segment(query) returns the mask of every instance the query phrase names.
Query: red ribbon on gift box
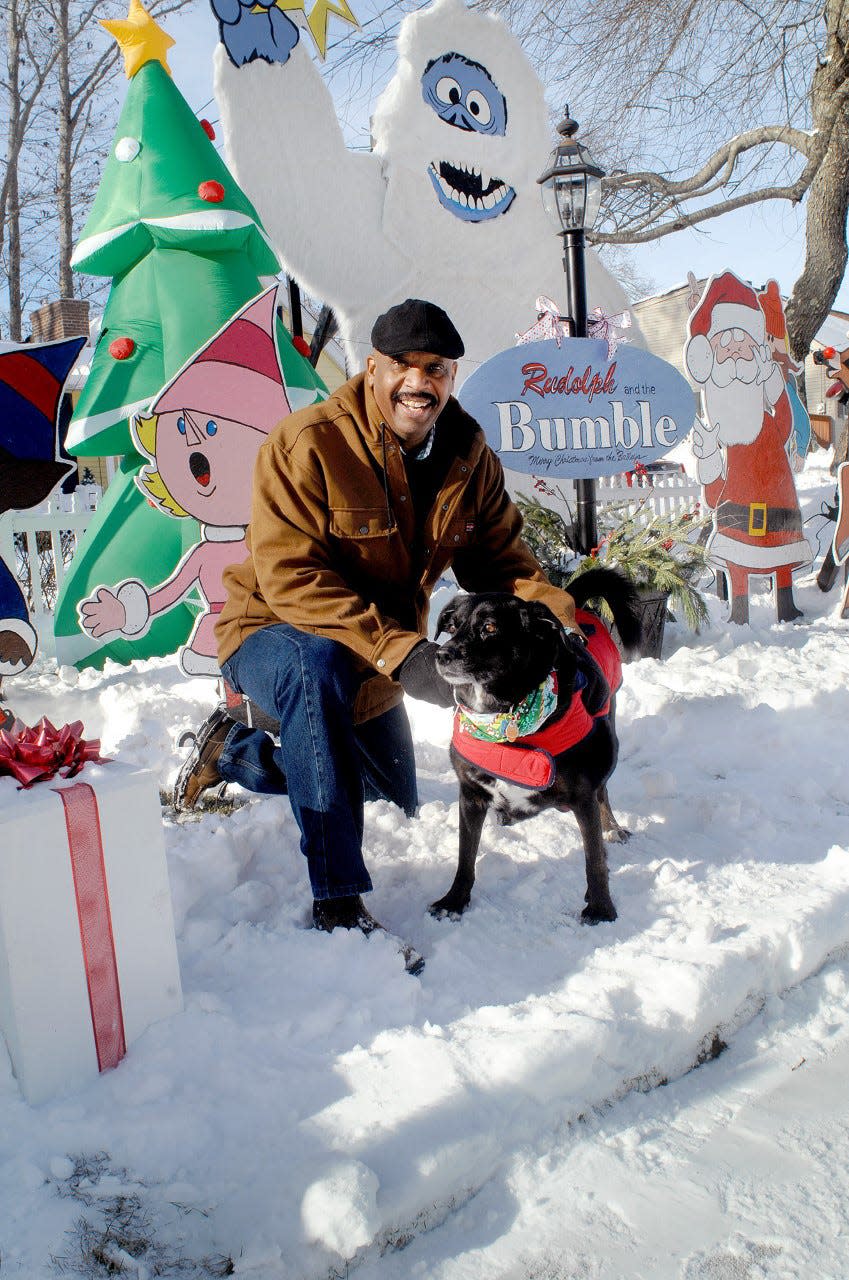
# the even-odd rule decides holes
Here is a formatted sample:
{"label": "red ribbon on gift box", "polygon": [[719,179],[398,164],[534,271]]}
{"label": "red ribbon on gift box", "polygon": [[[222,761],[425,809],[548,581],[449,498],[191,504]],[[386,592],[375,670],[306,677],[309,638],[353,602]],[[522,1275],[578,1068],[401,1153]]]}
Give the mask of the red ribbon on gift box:
{"label": "red ribbon on gift box", "polygon": [[[99,1070],[115,1066],[127,1052],[98,806],[95,792],[89,784],[81,782],[56,791],[63,804],[76,901],[83,958]],[[17,719],[0,730],[0,774],[15,776],[22,790],[55,777],[72,778],[89,762],[107,762],[100,754],[100,740],[83,740],[81,720],[58,729],[44,716],[35,727],[29,728]]]}
{"label": "red ribbon on gift box", "polygon": [[81,782],[67,788],[56,789],[64,807],[92,1023],[99,1071],[116,1066],[127,1052],[98,806],[93,787]]}
{"label": "red ribbon on gift box", "polygon": [[57,730],[45,716],[32,729],[16,719],[10,727],[0,729],[0,775],[12,775],[19,783],[21,789],[30,787],[37,782],[48,780],[58,775],[64,778],[74,777],[89,762],[104,763],[104,758],[100,756],[100,739],[86,741],[82,738],[83,726],[81,720],[68,724]]}

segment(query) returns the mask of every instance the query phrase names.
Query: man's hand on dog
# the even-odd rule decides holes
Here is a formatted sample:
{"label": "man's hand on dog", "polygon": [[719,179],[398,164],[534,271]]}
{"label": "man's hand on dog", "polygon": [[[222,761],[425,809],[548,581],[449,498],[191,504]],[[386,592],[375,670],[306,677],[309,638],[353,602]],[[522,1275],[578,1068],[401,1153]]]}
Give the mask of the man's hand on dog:
{"label": "man's hand on dog", "polygon": [[414,698],[445,707],[452,707],[454,703],[452,686],[438,673],[435,660],[441,646],[431,641],[423,640],[408,655],[397,670],[396,677],[406,694]]}

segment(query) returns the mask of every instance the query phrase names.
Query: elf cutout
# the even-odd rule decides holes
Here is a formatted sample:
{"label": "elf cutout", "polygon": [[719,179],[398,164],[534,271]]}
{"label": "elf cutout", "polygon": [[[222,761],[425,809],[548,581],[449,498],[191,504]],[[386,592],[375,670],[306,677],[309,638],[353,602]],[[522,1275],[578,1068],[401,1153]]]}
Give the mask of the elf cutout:
{"label": "elf cutout", "polygon": [[221,579],[225,568],[246,558],[245,529],[250,517],[253,468],[258,449],[274,426],[294,409],[317,398],[315,389],[288,387],[284,381],[275,338],[275,289],[273,286],[243,309],[186,365],[155,399],[149,415],[138,416],[133,423],[133,438],[152,463],[142,468],[136,484],[161,511],[178,518],[193,516],[201,523],[202,540],[191,548],[168,579],[151,589],[135,578],[126,580],[113,589],[102,586],[79,605],[80,625],[94,637],[143,635],[153,618],[199,590],[204,604],[187,644],[180,652],[180,665],[187,675],[219,676],[214,624],[226,598]]}
{"label": "elf cutout", "polygon": [[783,304],[777,282],[770,279],[764,291],[759,294],[759,300],[765,316],[767,344],[772,354],[773,360],[781,366],[792,411],[793,430],[788,441],[788,451],[792,468],[797,473],[803,469],[806,456],[810,446],[812,431],[810,418],[798,392],[797,379],[802,370],[802,365],[794,361],[789,353]]}
{"label": "elf cutout", "polygon": [[777,620],[786,621],[801,617],[792,597],[792,572],[812,561],[812,551],[802,531],[802,521],[787,447],[793,430],[793,415],[782,365],[775,360],[768,341],[764,311],[755,290],[728,271],[710,279],[689,320],[684,356],[688,374],[701,390],[704,414],[692,433],[698,478],[704,487],[705,503],[713,510],[713,531],[708,545],[713,561],[725,571],[731,591],[731,622],[746,623],[749,616],[748,580],[750,575],[775,575]]}

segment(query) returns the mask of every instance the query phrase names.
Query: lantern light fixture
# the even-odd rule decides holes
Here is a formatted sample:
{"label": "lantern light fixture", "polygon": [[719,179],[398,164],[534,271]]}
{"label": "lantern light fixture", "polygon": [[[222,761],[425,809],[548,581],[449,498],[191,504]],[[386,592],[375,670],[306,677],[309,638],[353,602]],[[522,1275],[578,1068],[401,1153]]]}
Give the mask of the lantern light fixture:
{"label": "lantern light fixture", "polygon": [[601,201],[601,181],[605,173],[592,157],[587,147],[577,141],[578,123],[570,117],[568,105],[564,117],[556,128],[562,140],[552,152],[545,172],[537,180],[541,187],[544,208],[557,232],[561,234],[591,229],[597,217]]}

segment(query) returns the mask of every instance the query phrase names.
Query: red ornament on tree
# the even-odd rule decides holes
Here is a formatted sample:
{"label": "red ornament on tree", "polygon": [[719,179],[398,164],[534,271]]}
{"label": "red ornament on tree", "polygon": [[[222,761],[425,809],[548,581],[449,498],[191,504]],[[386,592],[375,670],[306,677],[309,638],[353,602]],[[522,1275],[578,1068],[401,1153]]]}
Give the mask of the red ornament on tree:
{"label": "red ornament on tree", "polygon": [[203,200],[212,203],[219,203],[223,201],[225,193],[222,184],[214,180],[209,180],[201,183],[198,188],[198,195]]}
{"label": "red ornament on tree", "polygon": [[214,126],[206,119],[204,118],[200,120],[201,126],[211,141],[214,141],[216,136]]}
{"label": "red ornament on tree", "polygon": [[309,358],[310,354],[310,346],[304,338],[303,336],[297,335],[292,337],[292,344],[299,353],[306,358]]}
{"label": "red ornament on tree", "polygon": [[108,347],[109,353],[115,360],[124,360],[130,358],[134,353],[136,346],[135,342],[132,338],[126,337],[121,337],[113,340]]}

